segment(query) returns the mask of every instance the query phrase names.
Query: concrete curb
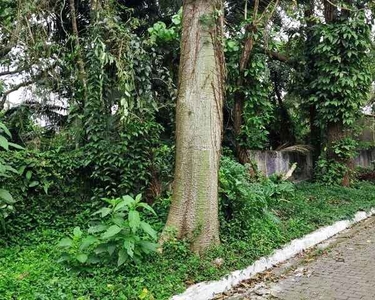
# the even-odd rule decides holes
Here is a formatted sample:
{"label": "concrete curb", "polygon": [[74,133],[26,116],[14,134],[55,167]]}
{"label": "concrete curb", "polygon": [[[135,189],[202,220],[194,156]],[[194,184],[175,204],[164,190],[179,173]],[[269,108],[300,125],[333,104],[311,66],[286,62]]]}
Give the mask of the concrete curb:
{"label": "concrete curb", "polygon": [[205,300],[212,299],[215,295],[226,291],[239,284],[241,281],[249,279],[255,275],[268,269],[291,258],[305,250],[314,246],[337,234],[351,226],[375,214],[375,207],[368,213],[361,211],[357,212],[352,220],[347,220],[339,221],[329,226],[321,228],[299,239],[295,239],[281,249],[277,250],[270,256],[261,258],[245,269],[232,272],[221,279],[217,281],[203,282],[194,285],[190,287],[184,292],[171,298],[173,300]]}

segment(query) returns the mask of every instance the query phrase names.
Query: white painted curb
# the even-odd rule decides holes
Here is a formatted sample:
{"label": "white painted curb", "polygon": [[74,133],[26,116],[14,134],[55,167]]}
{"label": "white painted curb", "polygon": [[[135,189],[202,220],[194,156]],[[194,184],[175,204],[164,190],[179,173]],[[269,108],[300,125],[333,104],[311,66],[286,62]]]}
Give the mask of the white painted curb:
{"label": "white painted curb", "polygon": [[368,213],[361,211],[356,213],[352,220],[347,220],[339,221],[330,226],[321,228],[299,239],[296,239],[292,241],[283,248],[275,251],[273,254],[267,257],[263,257],[256,261],[250,266],[245,269],[232,272],[220,280],[207,282],[202,282],[189,287],[186,291],[181,294],[173,296],[171,300],[208,300],[213,298],[216,294],[224,292],[239,284],[241,281],[249,279],[255,275],[268,269],[293,257],[303,251],[316,245],[337,234],[351,226],[375,214],[375,207]]}

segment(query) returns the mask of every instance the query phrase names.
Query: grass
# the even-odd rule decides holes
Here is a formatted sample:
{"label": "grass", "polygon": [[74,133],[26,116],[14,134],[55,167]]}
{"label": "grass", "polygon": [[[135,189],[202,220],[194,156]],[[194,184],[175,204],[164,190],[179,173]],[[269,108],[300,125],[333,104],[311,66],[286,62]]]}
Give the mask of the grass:
{"label": "grass", "polygon": [[[10,230],[11,237],[7,237],[8,245],[4,245],[0,250],[0,299],[7,299],[166,299],[172,295],[182,292],[187,286],[200,281],[217,279],[231,271],[246,267],[259,257],[271,254],[273,250],[294,239],[302,236],[322,226],[331,224],[335,221],[352,217],[359,210],[368,210],[375,205],[375,185],[361,182],[352,188],[330,187],[306,183],[298,186],[294,193],[270,207],[270,215],[252,219],[249,230],[232,230],[231,235],[222,236],[223,242],[221,246],[211,250],[202,258],[191,254],[184,243],[175,241],[168,244],[162,255],[156,254],[137,265],[133,264],[117,268],[113,266],[101,266],[89,269],[74,269],[57,262],[60,252],[55,246],[58,240],[71,230],[76,220],[86,220],[87,212],[80,213],[75,217],[64,215],[56,218],[53,226],[47,226],[48,222],[40,224],[27,232],[21,231],[22,225],[16,220],[8,226],[14,226],[17,230]],[[212,261],[219,257],[224,259],[223,265],[218,267]]]}

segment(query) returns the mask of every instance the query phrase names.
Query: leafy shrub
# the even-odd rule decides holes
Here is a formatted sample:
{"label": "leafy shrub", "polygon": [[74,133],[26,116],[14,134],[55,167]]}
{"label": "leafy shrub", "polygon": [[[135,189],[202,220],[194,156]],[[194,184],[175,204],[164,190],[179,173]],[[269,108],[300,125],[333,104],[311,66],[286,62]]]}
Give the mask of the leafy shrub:
{"label": "leafy shrub", "polygon": [[220,191],[220,204],[221,208],[220,213],[222,234],[235,238],[236,236],[249,234],[249,230],[256,219],[261,218],[268,218],[277,221],[277,217],[271,212],[271,207],[294,191],[294,187],[292,183],[279,180],[277,177],[273,178],[264,179],[259,182],[251,182],[248,168],[228,157],[223,157],[221,161],[221,166],[219,174]]}
{"label": "leafy shrub", "polygon": [[334,161],[335,160],[326,159],[320,158],[322,159],[319,159],[316,165],[315,172],[315,177],[317,181],[326,185],[340,185],[344,176],[348,171],[348,167],[340,162]]}
{"label": "leafy shrub", "polygon": [[153,213],[156,212],[147,204],[142,202],[140,193],[135,199],[127,195],[120,198],[110,199],[104,199],[109,205],[94,213],[94,215],[99,215],[99,219],[84,234],[78,226],[73,230],[73,234],[69,237],[63,239],[59,242],[58,246],[64,249],[61,261],[67,261],[73,265],[81,263],[82,264],[102,263],[116,259],[119,266],[130,260],[137,262],[145,255],[156,251],[157,245],[155,242],[157,238],[157,233],[149,224],[141,219],[142,213],[141,209],[145,209]]}
{"label": "leafy shrub", "polygon": [[180,37],[181,25],[182,13],[182,9],[180,9],[180,10],[177,14],[173,15],[171,20],[172,24],[168,29],[167,26],[164,22],[160,21],[156,22],[152,27],[148,28],[148,32],[150,35],[150,41],[153,43],[161,42],[162,43],[166,43],[172,41],[178,41],[179,37]]}
{"label": "leafy shrub", "polygon": [[[5,231],[5,220],[14,209],[13,205],[15,201],[10,193],[7,189],[0,189],[0,223]],[[9,151],[9,147],[20,148],[17,144],[12,143],[8,141],[8,138],[11,138],[11,134],[6,126],[0,121],[0,146],[4,151]],[[18,174],[17,170],[10,166],[8,162],[0,156],[0,177],[7,178],[12,177],[8,174],[11,172],[17,174]]]}
{"label": "leafy shrub", "polygon": [[353,158],[357,155],[358,143],[357,141],[350,137],[347,137],[340,140],[333,145],[333,150],[335,154],[340,159],[345,161],[346,160]]}
{"label": "leafy shrub", "polygon": [[82,162],[81,169],[84,169],[88,173],[92,186],[95,186],[94,191],[95,198],[110,197],[115,197],[122,194],[127,194],[132,191],[143,192],[149,184],[151,178],[152,160],[153,150],[159,146],[160,138],[161,126],[155,122],[138,122],[134,121],[126,125],[126,129],[118,136],[114,136],[91,141],[83,147],[80,153]]}

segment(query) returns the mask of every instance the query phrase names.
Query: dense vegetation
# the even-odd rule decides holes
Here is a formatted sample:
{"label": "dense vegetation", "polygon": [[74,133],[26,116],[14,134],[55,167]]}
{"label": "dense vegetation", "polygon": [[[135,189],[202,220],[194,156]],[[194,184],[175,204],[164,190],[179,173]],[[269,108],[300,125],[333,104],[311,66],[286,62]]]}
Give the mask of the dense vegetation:
{"label": "dense vegetation", "polygon": [[[218,278],[235,269],[242,268],[286,243],[319,227],[353,215],[357,210],[367,210],[375,206],[374,169],[356,170],[353,160],[361,149],[373,149],[374,142],[361,142],[363,110],[373,111],[375,74],[374,23],[375,5],[370,1],[343,0],[259,1],[220,0],[148,1],[116,0],[20,1],[0,0],[0,299],[166,299],[198,281]],[[312,153],[314,172],[311,182],[292,184],[286,174],[275,174],[267,179],[249,157],[248,150],[283,150]]]}

